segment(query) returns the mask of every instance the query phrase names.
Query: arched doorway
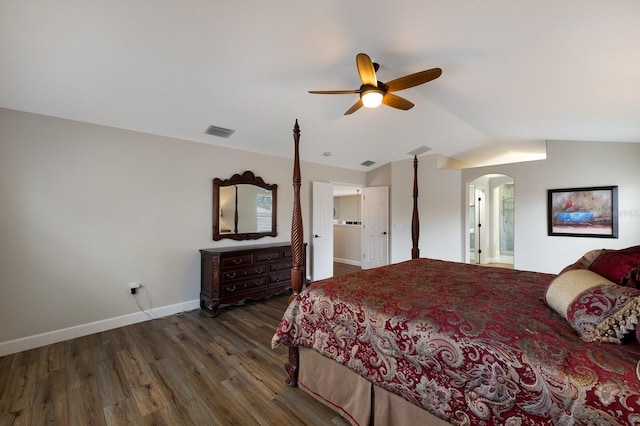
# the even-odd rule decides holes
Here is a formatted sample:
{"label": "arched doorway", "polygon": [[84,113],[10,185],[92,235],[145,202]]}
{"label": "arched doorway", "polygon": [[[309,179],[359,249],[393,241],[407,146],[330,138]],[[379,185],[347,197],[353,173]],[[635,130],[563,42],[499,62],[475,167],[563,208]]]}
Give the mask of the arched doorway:
{"label": "arched doorway", "polygon": [[515,182],[512,177],[500,174],[488,174],[479,177],[468,183],[467,188],[468,209],[467,214],[467,262],[472,263],[513,268],[514,260],[514,237]]}

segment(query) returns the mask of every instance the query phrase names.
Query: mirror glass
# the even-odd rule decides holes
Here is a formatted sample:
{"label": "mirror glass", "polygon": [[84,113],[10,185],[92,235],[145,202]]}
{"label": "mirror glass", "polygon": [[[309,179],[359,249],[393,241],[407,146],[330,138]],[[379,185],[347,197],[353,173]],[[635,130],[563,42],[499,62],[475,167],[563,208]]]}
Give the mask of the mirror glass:
{"label": "mirror glass", "polygon": [[277,186],[265,183],[262,178],[255,176],[251,171],[246,171],[242,175],[236,174],[230,179],[224,180],[216,178],[213,182],[213,240],[228,238],[237,240],[256,239],[266,236],[276,236]]}

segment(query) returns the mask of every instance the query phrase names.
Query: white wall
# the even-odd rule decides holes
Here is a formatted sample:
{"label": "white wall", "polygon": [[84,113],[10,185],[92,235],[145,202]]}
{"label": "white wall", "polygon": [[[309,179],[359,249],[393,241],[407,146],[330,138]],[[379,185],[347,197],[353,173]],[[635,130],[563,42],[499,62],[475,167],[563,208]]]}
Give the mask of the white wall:
{"label": "white wall", "polygon": [[[556,274],[565,266],[574,262],[587,251],[596,248],[622,248],[640,244],[640,170],[638,163],[640,156],[640,144],[634,143],[578,142],[548,141],[548,158],[545,160],[462,170],[438,170],[436,154],[419,157],[419,184],[420,238],[420,256],[463,262],[465,251],[465,226],[466,184],[479,176],[491,173],[505,174],[514,178],[515,190],[515,268]],[[547,189],[598,186],[618,185],[619,202],[619,239],[548,236],[546,224]],[[411,159],[392,163],[392,185],[391,230],[392,234],[391,259],[396,262],[410,258],[413,167]]]}
{"label": "white wall", "polygon": [[361,266],[361,247],[362,229],[360,225],[353,225],[333,224],[333,232],[334,242],[333,251],[334,261],[357,266]]}
{"label": "white wall", "polygon": [[[141,281],[143,286],[138,297],[144,308],[166,313],[197,307],[200,288],[200,264],[199,249],[220,246],[256,244],[256,242],[212,241],[212,181],[213,177],[226,178],[249,169],[267,182],[278,184],[278,237],[260,239],[260,243],[289,241],[293,198],[292,179],[293,160],[82,123],[0,109],[0,316],[0,355],[144,319],[128,289],[128,282]],[[306,242],[309,230],[310,181],[331,178],[363,185],[366,181],[366,173],[303,162],[301,199]],[[292,138],[281,143],[294,147]],[[293,127],[293,120],[283,127]]]}
{"label": "white wall", "polygon": [[391,186],[392,182],[392,164],[390,163],[383,166],[377,168],[368,172],[367,173],[367,186]]}
{"label": "white wall", "polygon": [[[587,251],[596,248],[621,248],[640,244],[640,169],[637,164],[640,157],[640,144],[625,143],[548,141],[548,156],[547,160],[463,170],[462,174],[464,184],[485,173],[501,173],[514,177],[515,191],[515,234],[514,259],[516,268],[544,272],[557,273],[565,266],[575,261]],[[547,236],[547,189],[617,185],[619,201],[619,239],[611,239],[584,237]]]}
{"label": "white wall", "polygon": [[[420,217],[420,226],[419,239],[420,257],[427,257],[445,260],[460,261],[463,248],[463,236],[461,232],[461,220],[463,216],[463,202],[460,193],[462,187],[460,170],[443,170],[437,168],[438,155],[426,155],[418,158],[418,206]],[[411,222],[413,206],[413,158],[392,163],[392,185],[393,203],[391,207],[391,258],[393,263],[411,258]]]}

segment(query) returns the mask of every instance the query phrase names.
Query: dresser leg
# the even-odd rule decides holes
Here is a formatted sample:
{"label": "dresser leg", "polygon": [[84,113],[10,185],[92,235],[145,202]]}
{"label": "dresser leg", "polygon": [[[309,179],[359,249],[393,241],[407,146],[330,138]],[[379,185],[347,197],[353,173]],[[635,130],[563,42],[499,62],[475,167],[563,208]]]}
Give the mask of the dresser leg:
{"label": "dresser leg", "polygon": [[207,300],[201,298],[200,303],[201,309],[208,311],[212,314],[210,316],[215,317],[219,314],[218,309],[220,305],[220,303],[212,303],[211,301]]}

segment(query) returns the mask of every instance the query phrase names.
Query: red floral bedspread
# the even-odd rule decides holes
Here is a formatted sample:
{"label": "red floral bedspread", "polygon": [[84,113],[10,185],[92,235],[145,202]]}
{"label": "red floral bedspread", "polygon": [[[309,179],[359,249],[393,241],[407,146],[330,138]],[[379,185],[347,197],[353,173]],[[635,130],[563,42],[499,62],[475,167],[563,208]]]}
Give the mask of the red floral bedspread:
{"label": "red floral bedspread", "polygon": [[554,275],[485,267],[427,259],[418,259],[397,264],[360,272],[314,283],[291,303],[272,340],[273,348],[281,344],[312,348],[344,365],[378,385],[454,424],[481,425],[524,425],[532,424],[579,425],[640,424],[640,381],[636,375],[636,366],[640,356],[640,347],[634,340],[621,345],[582,342],[569,324],[544,303],[544,294]]}

